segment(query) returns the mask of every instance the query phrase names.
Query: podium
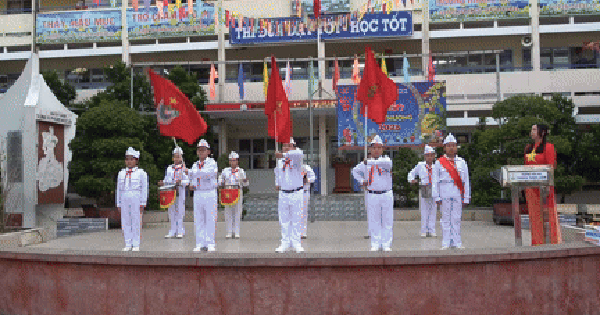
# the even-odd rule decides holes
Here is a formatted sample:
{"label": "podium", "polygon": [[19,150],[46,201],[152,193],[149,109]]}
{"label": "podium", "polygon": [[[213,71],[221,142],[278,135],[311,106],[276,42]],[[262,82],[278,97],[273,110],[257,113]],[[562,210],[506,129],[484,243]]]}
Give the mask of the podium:
{"label": "podium", "polygon": [[499,181],[502,187],[511,187],[512,204],[515,234],[515,246],[522,246],[522,238],[521,221],[519,203],[519,195],[522,190],[526,188],[534,188],[539,187],[540,191],[540,204],[543,215],[544,225],[544,235],[547,243],[550,237],[549,228],[545,224],[548,220],[548,213],[547,209],[544,205],[549,192],[549,187],[554,185],[554,169],[548,165],[508,165],[491,173],[492,177]]}

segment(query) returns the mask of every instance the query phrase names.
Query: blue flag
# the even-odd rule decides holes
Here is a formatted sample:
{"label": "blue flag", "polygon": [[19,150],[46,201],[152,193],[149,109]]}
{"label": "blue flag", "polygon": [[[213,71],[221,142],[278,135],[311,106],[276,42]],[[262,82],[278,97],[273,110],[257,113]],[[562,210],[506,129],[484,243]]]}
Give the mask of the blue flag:
{"label": "blue flag", "polygon": [[407,57],[404,57],[403,66],[403,70],[404,82],[406,83],[410,83],[410,79],[409,72],[408,73],[410,66]]}
{"label": "blue flag", "polygon": [[238,77],[238,85],[239,89],[240,99],[241,100],[243,101],[244,97],[244,87],[243,83],[244,81],[244,77],[243,64],[241,63],[239,64]]}

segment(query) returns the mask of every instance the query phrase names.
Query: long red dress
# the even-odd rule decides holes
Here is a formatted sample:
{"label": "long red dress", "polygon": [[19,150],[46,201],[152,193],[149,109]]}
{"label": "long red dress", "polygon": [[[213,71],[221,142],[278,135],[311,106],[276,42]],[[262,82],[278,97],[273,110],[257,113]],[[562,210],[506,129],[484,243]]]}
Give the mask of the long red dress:
{"label": "long red dress", "polygon": [[[546,243],[543,231],[543,219],[540,202],[540,192],[539,188],[530,188],[525,190],[528,208],[532,239],[532,245],[538,245]],[[548,210],[550,227],[550,240],[552,244],[558,244],[562,242],[561,231],[557,215],[557,210],[554,190],[554,186],[550,186],[545,206]],[[531,154],[525,154],[525,165],[551,165],[554,169],[556,166],[556,154],[553,144],[545,143],[544,153],[535,153],[535,146]]]}

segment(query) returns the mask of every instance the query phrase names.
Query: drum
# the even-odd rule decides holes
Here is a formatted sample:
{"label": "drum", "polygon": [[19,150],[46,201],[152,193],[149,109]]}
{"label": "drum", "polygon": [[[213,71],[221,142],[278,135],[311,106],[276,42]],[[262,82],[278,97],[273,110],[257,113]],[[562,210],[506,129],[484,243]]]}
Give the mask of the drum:
{"label": "drum", "polygon": [[241,192],[239,186],[235,185],[225,185],[224,187],[220,189],[219,198],[221,205],[226,206],[231,206],[236,204],[239,200],[240,194]]}
{"label": "drum", "polygon": [[159,192],[159,198],[160,208],[168,208],[175,203],[178,193],[177,186],[175,185],[165,185],[158,188]]}
{"label": "drum", "polygon": [[430,185],[422,185],[420,186],[421,192],[421,197],[424,198],[432,198],[432,186]]}

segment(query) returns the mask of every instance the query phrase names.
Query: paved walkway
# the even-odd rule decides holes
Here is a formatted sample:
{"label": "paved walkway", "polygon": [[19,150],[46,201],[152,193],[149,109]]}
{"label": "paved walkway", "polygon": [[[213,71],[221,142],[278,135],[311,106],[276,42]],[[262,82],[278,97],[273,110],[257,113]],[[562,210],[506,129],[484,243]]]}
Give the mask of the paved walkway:
{"label": "paved walkway", "polygon": [[[364,238],[367,232],[367,222],[346,222],[330,221],[309,223],[308,228],[308,239],[303,241],[303,246],[307,252],[324,252],[365,251],[370,248],[370,241]],[[241,239],[225,239],[224,223],[218,221],[216,244],[217,252],[230,253],[254,253],[273,252],[280,242],[280,230],[278,222],[242,222]],[[489,222],[471,221],[463,221],[462,226],[463,246],[469,249],[497,249],[514,247],[514,230],[512,226],[499,226]],[[60,238],[41,244],[28,246],[34,248],[41,248],[104,251],[111,251],[120,250],[124,245],[122,231],[117,229],[100,232],[96,232]],[[143,228],[141,251],[154,252],[182,252],[191,251],[195,244],[193,223],[185,223],[186,233],[183,239],[163,239],[168,230],[166,223],[163,227]],[[392,249],[396,251],[403,250],[417,251],[438,250],[441,246],[441,228],[438,223],[437,231],[439,237],[422,239],[420,235],[420,222],[414,221],[394,223],[394,238]],[[523,230],[523,244],[528,247],[531,243],[530,230]]]}

